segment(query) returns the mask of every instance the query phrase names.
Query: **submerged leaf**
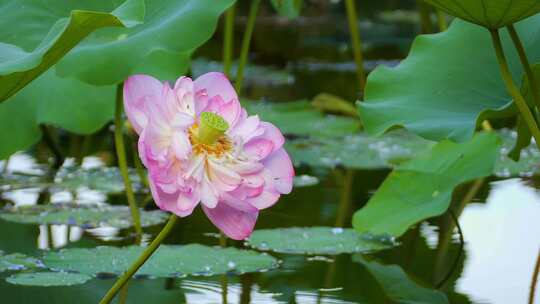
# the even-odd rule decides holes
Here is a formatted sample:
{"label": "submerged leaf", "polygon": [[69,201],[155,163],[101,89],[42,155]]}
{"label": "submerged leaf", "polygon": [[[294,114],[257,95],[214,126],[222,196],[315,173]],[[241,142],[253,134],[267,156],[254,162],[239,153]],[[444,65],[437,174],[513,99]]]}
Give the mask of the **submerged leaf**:
{"label": "submerged leaf", "polygon": [[[157,277],[181,277],[187,275],[211,275],[227,273],[239,273],[254,272],[271,269],[277,266],[277,260],[268,255],[246,250],[241,250],[234,248],[210,247],[197,244],[190,244],[181,246],[161,245],[136,274]],[[91,249],[81,248],[68,249],[52,252],[47,252],[43,258],[44,263],[48,268],[77,272],[82,274],[93,275],[102,273],[115,274],[121,274],[143,253],[144,247],[131,246],[129,247],[99,247]]]}
{"label": "submerged leaf", "polygon": [[443,292],[421,286],[412,280],[403,270],[399,265],[383,265],[376,262],[368,261],[360,255],[354,255],[353,260],[362,264],[366,268],[379,284],[388,298],[395,303],[410,304],[445,304],[449,302],[446,296]]}
{"label": "submerged leaf", "polygon": [[35,273],[21,273],[15,274],[7,278],[6,277],[6,281],[12,284],[18,285],[51,287],[52,286],[70,286],[83,284],[92,279],[92,277],[84,274],[61,272],[37,272]]}
{"label": "submerged leaf", "polygon": [[252,247],[261,250],[269,250],[282,253],[297,254],[329,254],[333,255],[345,253],[364,252],[371,252],[389,248],[395,245],[391,237],[379,236],[375,236],[368,234],[359,234],[352,229],[337,228],[331,227],[309,227],[301,228],[296,227],[292,228],[286,228],[255,230],[246,243]]}
{"label": "submerged leaf", "polygon": [[[508,95],[500,74],[499,67],[488,31],[479,27],[456,19],[446,32],[433,35],[423,35],[416,38],[411,49],[410,55],[395,68],[379,67],[369,75],[366,90],[365,101],[358,104],[360,115],[366,131],[371,134],[380,134],[393,126],[403,126],[409,130],[426,138],[438,141],[448,138],[457,141],[464,141],[470,139],[478,125],[486,118],[515,115],[511,108],[512,98]],[[516,28],[519,33],[531,62],[540,61],[540,36],[536,35],[540,28],[540,14],[516,24]],[[503,43],[506,50],[512,75],[516,80],[521,79],[523,71],[517,55],[511,51],[515,48],[507,34],[503,33]]]}
{"label": "submerged leaf", "polygon": [[367,233],[380,234],[387,233],[394,236],[400,236],[412,225],[424,219],[442,214],[448,208],[454,188],[460,184],[478,178],[491,175],[496,160],[498,156],[500,143],[498,137],[492,133],[479,133],[468,142],[459,144],[448,141],[443,141],[434,146],[431,150],[401,165],[390,174],[364,207],[357,211],[353,217],[353,226],[359,233]]}
{"label": "submerged leaf", "polygon": [[[0,40],[12,42],[16,44],[0,43],[0,95],[0,102],[10,97],[52,66],[89,34],[95,30],[104,27],[131,27],[142,22],[144,15],[144,2],[140,0],[128,0],[110,13],[98,11],[78,10],[72,10],[69,18],[62,18],[47,27],[42,28],[43,39],[29,53],[21,46],[17,45],[18,39],[17,34],[24,35],[21,29],[31,28],[28,26],[18,26],[17,23],[25,20],[25,11],[31,11],[31,15],[37,13],[28,6],[36,6],[36,4],[24,3],[20,1],[6,1],[0,5],[2,11],[9,11],[11,16],[16,17],[15,21],[11,18],[1,18],[5,22],[0,22],[0,27],[5,32],[0,31]],[[48,18],[34,16],[29,22],[34,24]],[[49,10],[51,6],[47,5],[42,8]],[[14,27],[10,22],[17,22]]]}
{"label": "submerged leaf", "polygon": [[[55,204],[44,205],[24,206],[10,208],[0,211],[0,219],[13,222],[29,224],[62,224],[74,226],[79,226],[83,228],[93,228],[102,226],[106,226],[118,228],[130,228],[133,224],[131,214],[129,208],[125,206],[93,205]],[[157,210],[150,211],[140,210],[141,224],[144,227],[158,225],[166,221],[168,217],[168,213]]]}

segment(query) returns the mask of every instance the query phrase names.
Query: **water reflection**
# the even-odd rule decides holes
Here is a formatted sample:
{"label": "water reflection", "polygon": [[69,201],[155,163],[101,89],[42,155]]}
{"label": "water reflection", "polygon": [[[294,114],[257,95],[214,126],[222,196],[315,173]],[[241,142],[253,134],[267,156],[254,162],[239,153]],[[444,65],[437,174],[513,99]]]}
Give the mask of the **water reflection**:
{"label": "water reflection", "polygon": [[[537,190],[527,185],[523,180],[517,179],[494,182],[486,204],[471,204],[466,207],[460,221],[467,241],[466,248],[468,256],[462,276],[457,283],[457,290],[469,295],[476,301],[484,303],[526,303],[533,268],[540,244],[540,197]],[[540,303],[540,298],[537,298],[535,303]]]}

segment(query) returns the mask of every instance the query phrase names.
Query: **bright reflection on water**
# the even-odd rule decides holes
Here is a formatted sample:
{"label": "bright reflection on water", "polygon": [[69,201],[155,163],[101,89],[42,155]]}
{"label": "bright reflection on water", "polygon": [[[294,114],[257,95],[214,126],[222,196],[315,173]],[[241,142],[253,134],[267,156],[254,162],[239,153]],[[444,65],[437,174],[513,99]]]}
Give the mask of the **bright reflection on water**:
{"label": "bright reflection on water", "polygon": [[[487,199],[487,204],[469,204],[460,218],[460,222],[466,239],[466,250],[468,255],[462,277],[458,281],[457,290],[466,294],[476,301],[484,303],[526,303],[535,260],[540,246],[540,196],[537,190],[527,185],[524,181],[517,179],[512,179],[491,183],[491,191]],[[540,303],[540,299],[537,295],[535,303]]]}

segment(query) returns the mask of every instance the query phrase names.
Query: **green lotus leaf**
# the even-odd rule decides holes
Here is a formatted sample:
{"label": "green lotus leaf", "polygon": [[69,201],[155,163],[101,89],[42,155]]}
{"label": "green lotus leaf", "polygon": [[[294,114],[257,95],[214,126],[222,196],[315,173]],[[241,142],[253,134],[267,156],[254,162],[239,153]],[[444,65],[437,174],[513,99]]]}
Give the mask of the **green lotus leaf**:
{"label": "green lotus leaf", "polygon": [[[187,71],[190,56],[193,51],[211,37],[215,29],[219,17],[235,0],[214,1],[210,0],[176,0],[154,1],[146,0],[146,17],[143,25],[127,29],[101,29],[86,39],[56,65],[57,74],[63,77],[74,77],[89,83],[99,85],[115,84],[124,80],[127,76],[137,73],[149,74],[164,80],[174,79]],[[68,3],[74,6],[86,5],[90,4],[109,5],[108,1],[102,1],[98,2],[88,0]]]}
{"label": "green lotus leaf", "polygon": [[[455,19],[447,31],[433,35],[422,35],[415,39],[409,56],[394,68],[379,67],[369,75],[366,90],[365,101],[358,104],[360,115],[366,131],[371,134],[380,134],[394,126],[402,126],[415,133],[429,139],[439,141],[447,138],[457,141],[465,141],[471,138],[472,134],[484,119],[515,115],[512,106],[512,99],[508,94],[502,80],[489,32],[475,25]],[[540,36],[536,34],[540,29],[540,14],[518,23],[516,28],[520,35],[531,63],[540,61]],[[524,73],[513,45],[505,31],[502,36],[512,75],[519,86]]]}
{"label": "green lotus leaf", "polygon": [[425,0],[429,3],[452,15],[467,21],[492,29],[497,29],[520,21],[530,16],[537,14],[540,10],[540,0],[490,0],[486,1],[482,0]]}
{"label": "green lotus leaf", "polygon": [[61,18],[65,15],[59,15],[57,19],[50,17],[56,5],[61,6],[61,3],[57,3],[45,5],[38,1],[0,1],[0,11],[10,12],[0,19],[0,102],[6,100],[52,66],[89,34],[100,28],[107,27],[131,27],[142,22],[144,15],[144,2],[140,0],[128,0],[110,13],[98,11],[82,10],[74,8],[71,12],[65,12],[69,17]]}
{"label": "green lotus leaf", "polygon": [[366,252],[371,252],[389,248],[395,245],[392,239],[384,236],[375,236],[368,234],[361,235],[352,229],[337,228],[329,227],[296,227],[292,228],[266,229],[259,230],[255,230],[246,243],[251,247],[261,250],[270,250],[276,252],[294,254],[328,254],[333,255],[345,253]]}
{"label": "green lotus leaf", "polygon": [[[124,206],[95,205],[87,204],[82,205],[68,204],[48,204],[46,205],[35,205],[6,208],[0,211],[0,219],[7,221],[26,224],[62,224],[75,226],[79,226],[85,228],[93,228],[103,226],[119,228],[128,228],[133,225],[130,211],[128,207]],[[168,213],[157,210],[148,211],[140,210],[141,222],[141,226],[145,227],[157,225],[164,223],[168,217]]]}
{"label": "green lotus leaf", "polygon": [[0,132],[0,159],[5,158],[17,151],[27,149],[41,138],[40,124],[51,124],[79,134],[90,134],[100,129],[104,124],[112,119],[114,112],[114,100],[116,90],[114,86],[103,86],[99,87],[90,85],[72,78],[61,78],[55,75],[52,69],[43,74],[6,102],[0,104],[0,129],[10,132]]}
{"label": "green lotus leaf", "polygon": [[359,233],[388,234],[395,236],[400,236],[412,225],[424,219],[438,215],[446,211],[450,203],[453,190],[459,184],[479,178],[491,175],[496,160],[499,155],[500,140],[495,133],[479,133],[466,143],[455,143],[447,140],[439,143],[430,150],[399,166],[390,174],[364,207],[357,211],[353,217],[353,226]]}
{"label": "green lotus leaf", "polygon": [[[254,272],[271,269],[277,266],[277,260],[269,255],[247,250],[242,250],[234,248],[210,247],[197,244],[181,245],[161,245],[136,274],[157,277],[181,277],[187,275],[210,275],[228,273],[237,273]],[[47,252],[43,258],[44,264],[50,268],[90,275],[95,275],[101,273],[122,274],[140,255],[145,248],[136,246],[122,247],[107,247],[103,246],[90,249],[83,248],[63,249],[59,251]]]}
{"label": "green lotus leaf", "polygon": [[384,265],[374,261],[369,261],[360,255],[356,255],[352,257],[354,261],[362,264],[374,278],[381,287],[388,298],[392,303],[415,304],[448,304],[449,302],[445,294],[441,291],[421,286],[407,275],[399,265]]}
{"label": "green lotus leaf", "polygon": [[70,286],[83,284],[92,279],[92,277],[84,274],[73,273],[63,272],[38,272],[34,273],[21,273],[15,274],[5,279],[7,282],[15,285],[36,286],[48,287],[55,286]]}

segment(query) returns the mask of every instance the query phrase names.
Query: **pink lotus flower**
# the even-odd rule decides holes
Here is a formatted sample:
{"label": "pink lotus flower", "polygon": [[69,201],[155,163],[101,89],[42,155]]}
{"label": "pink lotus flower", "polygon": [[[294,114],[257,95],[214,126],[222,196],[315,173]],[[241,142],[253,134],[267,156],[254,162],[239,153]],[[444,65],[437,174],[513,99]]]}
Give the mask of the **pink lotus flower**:
{"label": "pink lotus flower", "polygon": [[259,211],[275,204],[281,195],[291,193],[294,171],[290,158],[283,148],[284,138],[279,129],[270,123],[259,120],[258,116],[249,116],[241,106],[235,91],[224,74],[213,72],[202,75],[194,81],[187,77],[178,78],[173,88],[149,76],[135,75],[128,78],[124,86],[124,101],[125,111],[136,132],[140,135],[138,144],[139,154],[148,171],[150,186],[157,207],[183,217],[190,215],[199,203],[210,220],[230,238],[238,240],[248,237],[253,230]]}

